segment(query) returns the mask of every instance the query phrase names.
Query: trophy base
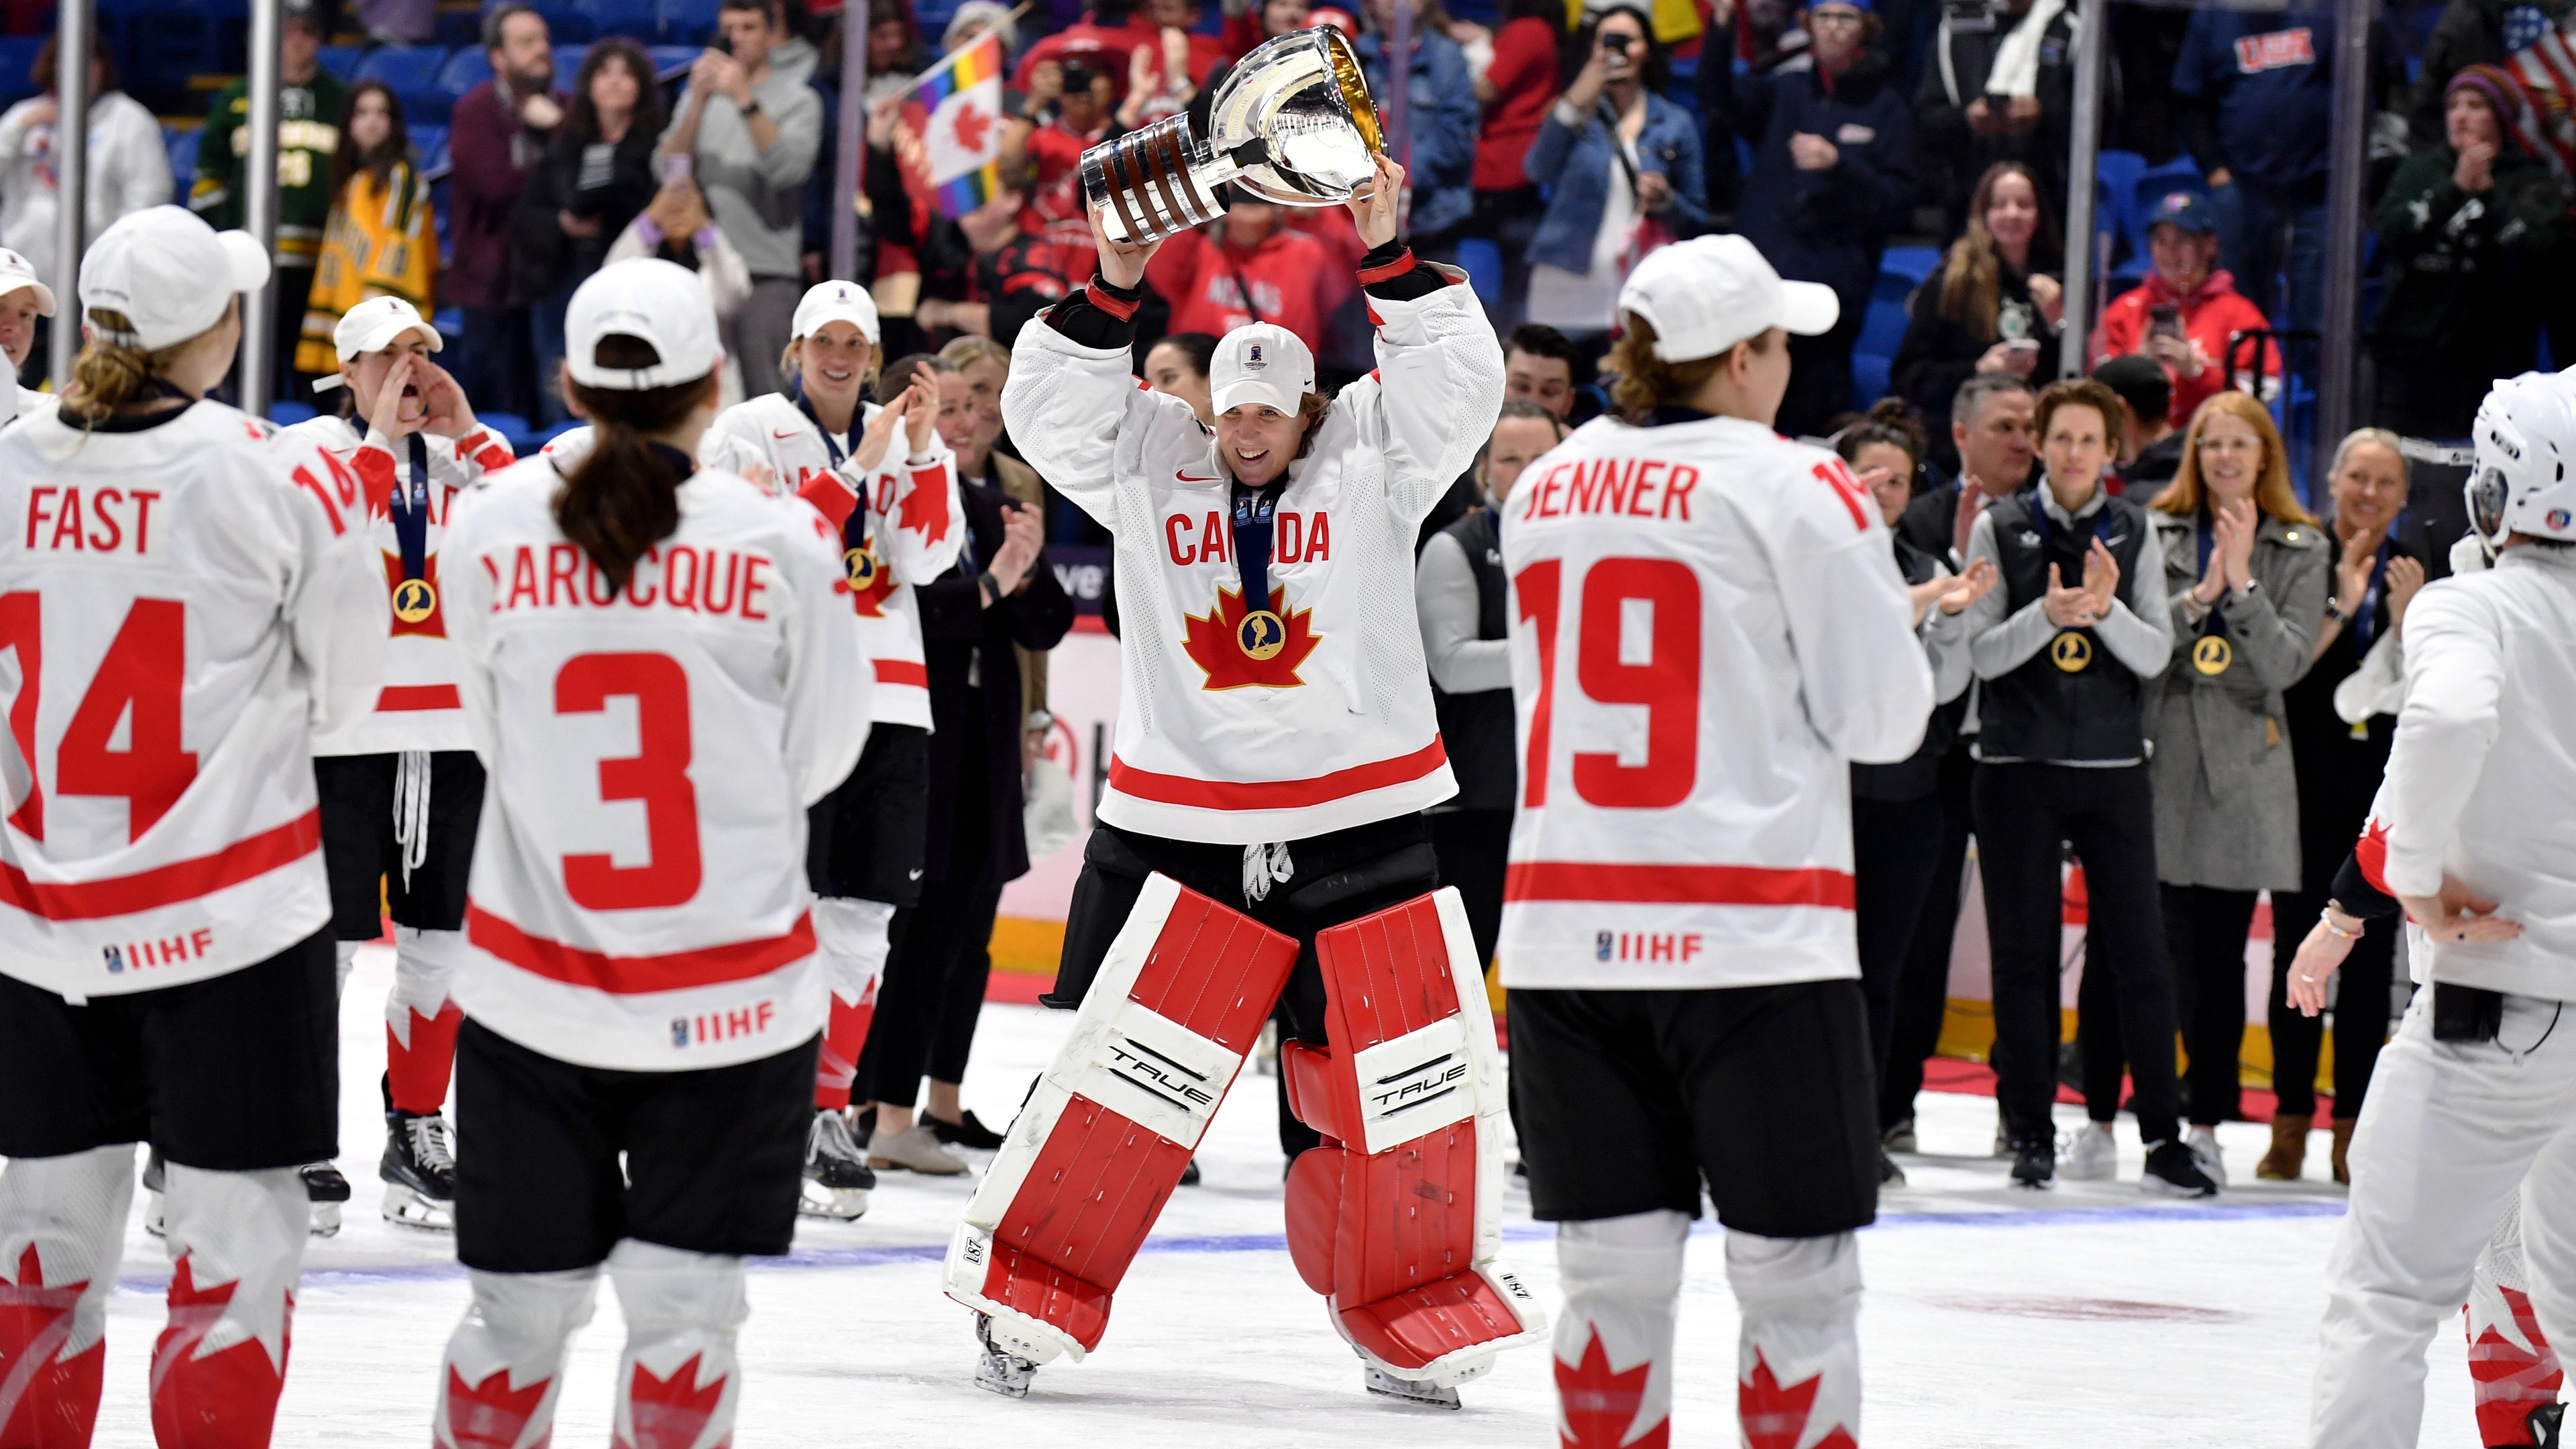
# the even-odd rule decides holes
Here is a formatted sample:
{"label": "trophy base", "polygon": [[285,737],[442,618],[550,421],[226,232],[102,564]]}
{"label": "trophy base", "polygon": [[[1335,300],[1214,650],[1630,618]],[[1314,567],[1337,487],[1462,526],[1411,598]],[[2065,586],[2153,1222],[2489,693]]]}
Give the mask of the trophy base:
{"label": "trophy base", "polygon": [[1079,165],[1087,200],[1101,213],[1104,230],[1111,239],[1141,246],[1222,217],[1224,210],[1214,193],[1241,168],[1215,156],[1193,136],[1187,114],[1177,114],[1084,151]]}

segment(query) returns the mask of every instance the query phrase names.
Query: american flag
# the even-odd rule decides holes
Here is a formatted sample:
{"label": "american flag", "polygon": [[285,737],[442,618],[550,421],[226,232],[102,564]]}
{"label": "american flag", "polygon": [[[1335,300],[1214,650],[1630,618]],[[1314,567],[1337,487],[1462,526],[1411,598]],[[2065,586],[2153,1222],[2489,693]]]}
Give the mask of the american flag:
{"label": "american flag", "polygon": [[2530,44],[2512,54],[2505,67],[2508,114],[2499,117],[2511,140],[2548,166],[2562,193],[2576,198],[2576,117],[2571,117],[2571,102],[2576,102],[2576,49],[2565,29],[2550,25]]}

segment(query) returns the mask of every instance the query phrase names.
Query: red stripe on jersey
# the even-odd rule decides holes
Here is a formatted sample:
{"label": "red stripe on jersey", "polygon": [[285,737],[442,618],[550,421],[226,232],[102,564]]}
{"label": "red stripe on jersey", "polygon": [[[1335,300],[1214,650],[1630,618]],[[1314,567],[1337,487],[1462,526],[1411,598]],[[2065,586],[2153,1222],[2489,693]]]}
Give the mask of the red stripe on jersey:
{"label": "red stripe on jersey", "polygon": [[1408,248],[1394,260],[1380,267],[1360,269],[1357,273],[1357,280],[1365,286],[1392,279],[1411,271],[1415,263],[1414,253]]}
{"label": "red stripe on jersey", "polygon": [[1112,756],[1109,779],[1111,789],[1141,799],[1205,809],[1246,810],[1301,808],[1326,803],[1369,791],[1408,783],[1429,774],[1447,761],[1441,742],[1436,737],[1429,745],[1408,755],[1351,767],[1308,779],[1264,782],[1214,782],[1142,770]]}
{"label": "red stripe on jersey", "polygon": [[1794,868],[1718,865],[1638,864],[1558,861],[1513,862],[1507,869],[1505,901],[1538,901],[1750,906],[1812,906],[1848,910],[1854,908],[1854,879],[1850,873],[1820,867]]}
{"label": "red stripe on jersey", "polygon": [[0,902],[51,921],[93,920],[131,914],[191,901],[254,878],[316,852],[320,843],[320,817],[318,808],[290,822],[236,842],[212,853],[124,876],[74,883],[35,883],[18,867],[0,862]]}
{"label": "red stripe on jersey", "polygon": [[875,677],[878,683],[927,687],[926,666],[921,662],[880,659],[874,662]]}
{"label": "red stripe on jersey", "polygon": [[816,946],[809,914],[801,915],[789,933],[775,937],[650,956],[613,956],[531,935],[468,900],[466,928],[470,943],[509,964],[551,980],[613,994],[641,994],[726,984],[765,975],[814,953]]}
{"label": "red stripe on jersey", "polygon": [[428,685],[424,686],[386,686],[380,692],[376,707],[379,712],[417,711],[461,708],[461,699],[458,689],[452,685]]}

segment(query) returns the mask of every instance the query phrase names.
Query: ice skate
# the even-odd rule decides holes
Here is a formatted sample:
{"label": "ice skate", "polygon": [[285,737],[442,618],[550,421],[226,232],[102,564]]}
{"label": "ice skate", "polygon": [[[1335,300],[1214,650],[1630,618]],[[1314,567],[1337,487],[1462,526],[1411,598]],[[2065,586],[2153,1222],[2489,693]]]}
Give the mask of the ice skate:
{"label": "ice skate", "polygon": [[798,1211],[801,1216],[848,1221],[864,1215],[877,1178],[851,1136],[844,1113],[830,1109],[817,1109],[809,1129]]}
{"label": "ice skate", "polygon": [[2559,1449],[2562,1444],[2562,1422],[2566,1407],[2563,1403],[2539,1406],[2532,1411],[2528,1423],[2534,1446],[2538,1449]]}
{"label": "ice skate", "polygon": [[2140,1181],[2140,1189],[2146,1193],[2187,1198],[2214,1197],[2220,1185],[2203,1171],[2191,1147],[2184,1143],[2169,1140],[2149,1145],[2146,1166]]}
{"label": "ice skate", "polygon": [[2117,1175],[2117,1148],[2111,1124],[2097,1122],[2088,1122],[2067,1137],[2061,1148],[2062,1161],[2058,1175],[2069,1181],[2109,1181]]}
{"label": "ice skate", "polygon": [[1902,1188],[1908,1184],[1904,1171],[1894,1160],[1885,1147],[1881,1147],[1879,1154],[1880,1183],[1883,1188]]}
{"label": "ice skate", "polygon": [[1364,1366],[1364,1387],[1369,1394],[1426,1406],[1456,1410],[1463,1406],[1456,1387],[1435,1385],[1427,1382],[1398,1378],[1372,1364]]}
{"label": "ice skate", "polygon": [[342,1208],[351,1195],[350,1185],[334,1163],[323,1162],[307,1165],[298,1170],[307,1194],[310,1211],[310,1234],[315,1237],[333,1237],[342,1227]]}
{"label": "ice skate", "polygon": [[2056,1178],[2055,1145],[2053,1138],[2044,1133],[2021,1142],[2013,1149],[2012,1186],[2036,1190],[2053,1190]]}
{"label": "ice skate", "polygon": [[428,1231],[452,1232],[454,1228],[455,1165],[451,1133],[442,1113],[416,1114],[397,1111],[387,1113],[388,1139],[378,1172],[385,1185],[380,1212],[387,1221]]}
{"label": "ice skate", "polygon": [[1179,1181],[1179,1186],[1198,1186],[1201,1181],[1201,1172],[1194,1156],[1185,1166]]}
{"label": "ice skate", "polygon": [[149,1149],[140,1180],[146,1193],[144,1224],[146,1232],[155,1237],[166,1237],[165,1186],[166,1174],[164,1160],[157,1149]]}
{"label": "ice skate", "polygon": [[1000,1395],[1017,1399],[1026,1398],[1039,1365],[996,1344],[992,1336],[990,1315],[978,1314],[976,1333],[982,1352],[977,1365],[974,1382],[979,1387]]}

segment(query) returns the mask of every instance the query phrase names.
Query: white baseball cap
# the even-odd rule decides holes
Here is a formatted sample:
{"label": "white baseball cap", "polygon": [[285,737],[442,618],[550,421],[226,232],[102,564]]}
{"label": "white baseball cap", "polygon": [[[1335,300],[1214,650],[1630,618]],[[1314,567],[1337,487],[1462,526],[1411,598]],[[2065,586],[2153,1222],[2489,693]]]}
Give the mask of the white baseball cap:
{"label": "white baseball cap", "polygon": [[23,254],[0,247],[0,296],[24,288],[31,288],[37,296],[39,315],[50,317],[56,315],[57,305],[55,294],[40,278]]}
{"label": "white baseball cap", "polygon": [[266,252],[250,234],[236,230],[219,233],[190,211],[171,204],[134,211],[116,221],[91,244],[80,266],[79,299],[85,310],[119,312],[130,324],[130,332],[112,332],[91,321],[92,328],[112,342],[154,352],[205,334],[221,320],[233,295],[258,289],[268,281],[271,267]]}
{"label": "white baseball cap", "polygon": [[391,296],[377,296],[358,303],[344,313],[334,329],[334,343],[338,358],[345,363],[365,354],[384,351],[414,329],[425,334],[430,352],[443,351],[443,338],[408,300]]}
{"label": "white baseball cap", "polygon": [[1274,323],[1253,323],[1233,329],[1222,338],[1213,354],[1209,372],[1211,384],[1211,411],[1219,415],[1243,404],[1265,404],[1284,414],[1298,414],[1304,396],[1315,389],[1315,363],[1310,349],[1292,332]]}
{"label": "white baseball cap", "polygon": [[804,294],[793,316],[790,341],[798,341],[812,335],[824,325],[833,321],[847,321],[857,328],[873,348],[881,341],[879,314],[868,289],[862,284],[846,280],[831,280],[815,285]]}
{"label": "white baseball cap", "polygon": [[1654,355],[1667,362],[1680,362],[1715,356],[1776,326],[1796,335],[1815,336],[1831,331],[1840,314],[1836,292],[1823,284],[1783,281],[1751,241],[1737,234],[1702,236],[1650,252],[1632,272],[1619,293],[1618,309],[1644,319],[1655,331]]}
{"label": "white baseball cap", "polygon": [[[570,299],[566,320],[566,364],[573,381],[583,386],[618,391],[643,391],[695,381],[713,374],[723,357],[714,310],[705,286],[694,273],[659,258],[634,258],[605,266],[581,284]],[[598,366],[595,355],[601,340],[612,335],[632,336],[650,344],[661,359],[654,366],[629,369]]]}

